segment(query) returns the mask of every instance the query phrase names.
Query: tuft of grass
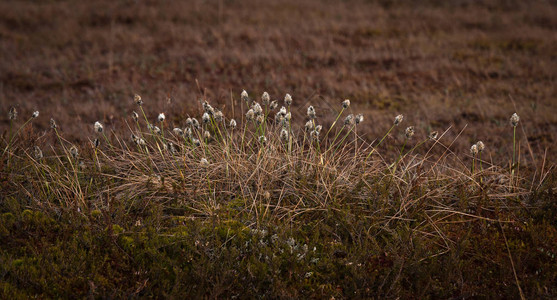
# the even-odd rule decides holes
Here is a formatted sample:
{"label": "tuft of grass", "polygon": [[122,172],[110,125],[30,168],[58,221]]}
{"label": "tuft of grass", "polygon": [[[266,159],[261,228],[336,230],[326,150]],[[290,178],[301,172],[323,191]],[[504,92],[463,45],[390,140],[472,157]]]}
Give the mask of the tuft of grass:
{"label": "tuft of grass", "polygon": [[[348,113],[344,126],[335,128],[336,121],[321,135],[320,112],[311,106],[304,120],[290,107],[276,113],[252,100],[245,94],[249,119],[227,116],[204,100],[202,125],[173,123],[172,115],[161,119],[158,131],[147,118],[149,103],[139,103],[144,120],[134,117],[127,131],[104,135],[107,144],[71,144],[56,126],[47,133],[56,137],[57,144],[39,145],[32,133],[1,139],[3,152],[1,169],[3,189],[0,205],[1,290],[3,298],[38,296],[47,298],[183,296],[206,297],[258,296],[298,298],[317,297],[465,297],[555,297],[557,234],[552,206],[555,180],[553,165],[521,174],[483,160],[472,152],[472,170],[452,148],[462,132],[453,135],[448,127],[443,134],[428,135],[411,126],[403,132],[396,126],[402,122],[401,114],[376,144],[356,129],[361,124],[339,104],[336,120]],[[233,118],[240,120],[242,131],[228,125]],[[35,158],[35,145],[42,149],[44,156]],[[392,136],[405,135],[402,145]],[[481,163],[479,177],[475,168],[476,159]]]}

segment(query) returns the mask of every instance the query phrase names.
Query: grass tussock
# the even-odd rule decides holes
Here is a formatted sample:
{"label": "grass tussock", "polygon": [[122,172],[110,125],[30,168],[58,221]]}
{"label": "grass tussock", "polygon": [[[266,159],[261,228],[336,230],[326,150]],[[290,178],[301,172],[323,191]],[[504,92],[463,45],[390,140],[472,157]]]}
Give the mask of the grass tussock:
{"label": "grass tussock", "polygon": [[[74,144],[64,138],[63,126],[52,119],[48,131],[34,131],[32,123],[39,113],[21,122],[16,110],[10,110],[10,129],[2,137],[0,224],[1,255],[0,292],[4,297],[78,297],[171,296],[188,295],[200,297],[262,296],[291,298],[308,297],[488,297],[503,298],[556,296],[557,207],[552,200],[557,179],[550,165],[544,163],[539,170],[521,170],[516,128],[520,119],[515,113],[508,128],[513,135],[510,164],[500,166],[488,161],[489,142],[475,142],[467,156],[458,155],[451,149],[457,138],[445,138],[451,127],[425,133],[405,123],[403,115],[394,117],[382,136],[371,139],[358,129],[366,120],[347,101],[339,103],[335,121],[327,129],[320,124],[320,112],[308,104],[303,113],[292,111],[292,98],[288,93],[280,104],[266,93],[256,102],[244,91],[238,100],[231,99],[231,106],[241,113],[228,116],[204,100],[200,100],[201,116],[170,119],[162,111],[154,121],[147,118],[149,105],[137,94],[134,99],[137,110],[127,120],[128,132],[114,132],[99,122],[91,124],[94,131],[86,144]],[[41,143],[51,134],[56,144]]]}

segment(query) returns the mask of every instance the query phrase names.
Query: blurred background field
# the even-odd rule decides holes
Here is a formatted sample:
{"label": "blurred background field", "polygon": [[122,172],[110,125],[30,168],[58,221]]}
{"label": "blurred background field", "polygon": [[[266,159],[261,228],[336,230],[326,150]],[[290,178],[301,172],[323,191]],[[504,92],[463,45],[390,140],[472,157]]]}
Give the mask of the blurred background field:
{"label": "blurred background field", "polygon": [[[55,117],[65,136],[73,141],[87,141],[93,121],[101,121],[111,129],[118,129],[134,108],[132,97],[135,92],[143,96],[151,120],[164,111],[176,125],[188,114],[198,114],[201,110],[198,100],[204,96],[231,115],[231,96],[237,100],[243,88],[255,97],[267,90],[273,99],[282,99],[285,93],[292,93],[300,117],[309,103],[316,107],[318,116],[325,125],[330,124],[343,98],[350,98],[356,109],[366,116],[364,135],[370,141],[383,135],[396,113],[403,113],[419,134],[455,127],[446,137],[453,138],[467,124],[467,128],[452,148],[458,153],[466,150],[477,140],[486,140],[490,154],[508,154],[509,147],[504,147],[512,137],[507,126],[508,117],[517,110],[523,121],[521,146],[524,166],[533,160],[538,164],[547,148],[555,145],[557,128],[557,94],[555,83],[557,76],[557,6],[549,1],[288,1],[195,1],[1,1],[0,9],[0,110],[6,113],[13,104],[25,116],[38,108],[42,116],[34,122],[38,128],[46,129],[50,118]],[[8,127],[7,117],[1,119],[2,130]]]}

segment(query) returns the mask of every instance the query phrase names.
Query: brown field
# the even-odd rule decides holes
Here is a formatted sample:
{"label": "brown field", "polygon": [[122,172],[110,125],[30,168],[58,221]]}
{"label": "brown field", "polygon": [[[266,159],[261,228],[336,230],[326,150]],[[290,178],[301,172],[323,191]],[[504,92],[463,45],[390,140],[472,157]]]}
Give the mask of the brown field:
{"label": "brown field", "polygon": [[84,2],[50,1],[37,3],[32,1],[1,1],[0,6],[0,105],[2,130],[8,127],[7,110],[14,104],[24,116],[38,108],[42,114],[35,124],[45,130],[51,117],[57,120],[65,136],[74,142],[90,139],[93,122],[99,120],[112,129],[118,129],[133,109],[132,95],[137,92],[143,96],[151,120],[162,110],[176,124],[182,122],[186,114],[199,114],[200,106],[196,100],[204,97],[230,114],[231,98],[238,99],[242,88],[254,96],[268,90],[272,98],[281,99],[286,92],[294,96],[295,116],[301,117],[308,103],[315,105],[320,118],[329,125],[344,97],[352,100],[354,110],[365,114],[365,138],[370,141],[383,135],[396,113],[404,113],[408,124],[416,126],[418,135],[425,135],[431,130],[453,129],[446,135],[450,139],[467,126],[453,147],[454,152],[465,153],[476,140],[486,141],[494,160],[507,161],[512,137],[507,120],[514,111],[518,112],[523,121],[519,130],[523,166],[534,159],[539,164],[545,151],[553,158],[557,127],[557,33],[557,7],[550,2],[484,1],[473,4],[463,1],[427,1],[419,5],[396,1],[192,1],[159,3],[155,1],[102,1]]}

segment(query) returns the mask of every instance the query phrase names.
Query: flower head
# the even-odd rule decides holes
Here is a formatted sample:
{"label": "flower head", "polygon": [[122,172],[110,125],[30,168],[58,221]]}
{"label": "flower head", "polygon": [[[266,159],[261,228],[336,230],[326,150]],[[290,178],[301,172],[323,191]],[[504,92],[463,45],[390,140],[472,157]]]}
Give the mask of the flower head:
{"label": "flower head", "polygon": [[192,129],[191,127],[188,127],[184,128],[184,136],[188,138],[191,138],[193,136]]}
{"label": "flower head", "polygon": [[73,146],[70,149],[70,153],[74,159],[78,159],[76,158],[80,155],[79,154],[77,147]]}
{"label": "flower head", "polygon": [[255,113],[253,109],[249,109],[247,113],[246,114],[246,120],[249,121],[253,120],[255,117]]}
{"label": "flower head", "polygon": [[436,140],[438,136],[438,132],[436,131],[432,131],[431,133],[430,131],[429,137],[430,139],[435,140]]}
{"label": "flower head", "polygon": [[189,116],[186,120],[186,126],[188,127],[192,127],[193,123],[191,116],[190,118]]}
{"label": "flower head", "polygon": [[210,132],[206,130],[205,132],[204,130],[204,137],[207,141],[211,140],[212,137]]}
{"label": "flower head", "polygon": [[193,138],[192,141],[195,146],[200,146],[201,144],[200,140],[196,138]]}
{"label": "flower head", "polygon": [[210,116],[206,111],[202,116],[202,121],[204,124],[208,124],[210,121]]}
{"label": "flower head", "polygon": [[218,110],[215,110],[214,114],[214,118],[217,123],[223,122],[221,121],[224,119],[224,115],[223,115],[222,111]]}
{"label": "flower head", "polygon": [[162,123],[163,121],[164,123],[165,117],[164,113],[160,113],[158,116],[158,121]]}
{"label": "flower head", "polygon": [[37,118],[39,115],[39,111],[34,111],[32,115],[32,118]]}
{"label": "flower head", "polygon": [[476,143],[477,147],[479,153],[483,151],[485,148],[485,144],[481,141],[479,141]]}
{"label": "flower head", "polygon": [[231,119],[229,126],[231,129],[235,129],[237,125],[237,122],[233,119]]}
{"label": "flower head", "polygon": [[315,130],[317,134],[318,135],[319,135],[322,129],[322,125],[317,125],[315,128]]}
{"label": "flower head", "polygon": [[284,98],[285,105],[288,107],[291,106],[293,100],[292,99],[291,95],[287,93]]}
{"label": "flower head", "polygon": [[267,138],[264,136],[260,136],[259,138],[259,142],[264,145],[267,143]]}
{"label": "flower head", "polygon": [[277,114],[283,117],[285,117],[287,113],[287,111],[285,107],[284,106],[282,107],[281,108]]}
{"label": "flower head", "polygon": [[141,96],[137,94],[134,95],[134,100],[137,105],[141,106],[143,103]]}
{"label": "flower head", "polygon": [[160,128],[158,126],[154,126],[153,128],[153,132],[156,134],[160,134],[162,133]]}
{"label": "flower head", "polygon": [[361,123],[361,121],[362,123],[364,119],[363,114],[359,114],[355,116],[355,123],[356,125]]}
{"label": "flower head", "polygon": [[404,116],[401,114],[397,115],[395,118],[394,125],[399,125],[403,120]]}
{"label": "flower head", "polygon": [[283,128],[280,133],[280,137],[283,142],[287,142],[289,137],[289,135],[288,131],[284,128]]}
{"label": "flower head", "polygon": [[261,125],[264,121],[265,120],[263,115],[259,115],[255,118],[257,119],[255,120],[257,125]]}
{"label": "flower head", "polygon": [[180,128],[174,128],[173,131],[174,134],[179,136],[183,136],[184,134],[183,130]]}
{"label": "flower head", "polygon": [[198,129],[200,128],[200,124],[198,120],[196,118],[192,118],[192,124],[193,128]]}
{"label": "flower head", "polygon": [[478,148],[476,144],[475,144],[471,146],[470,151],[472,156],[476,156],[478,153]]}
{"label": "flower head", "polygon": [[203,105],[203,108],[206,114],[207,112],[209,115],[213,115],[215,111],[213,107],[206,101],[204,101],[202,105]]}
{"label": "flower head", "polygon": [[37,160],[39,160],[43,158],[43,154],[41,149],[37,146],[35,146],[34,149],[34,158]]}
{"label": "flower head", "polygon": [[9,111],[8,115],[10,120],[14,120],[16,119],[18,114],[16,108],[12,106]]}
{"label": "flower head", "polygon": [[520,118],[516,113],[513,113],[513,114],[510,119],[510,122],[513,127],[516,127],[518,125]]}
{"label": "flower head", "polygon": [[316,118],[316,114],[315,110],[313,106],[309,106],[307,110],[307,114],[310,119],[314,119]]}
{"label": "flower head", "polygon": [[93,146],[94,148],[98,148],[100,146],[100,142],[99,139],[96,138],[93,142]]}
{"label": "flower head", "polygon": [[413,126],[410,126],[406,128],[405,133],[406,138],[409,139],[413,137],[414,133],[415,133],[414,128]]}
{"label": "flower head", "polygon": [[242,100],[249,104],[249,98],[248,94],[244,89],[241,94],[241,100]]}
{"label": "flower head", "polygon": [[351,100],[347,99],[343,101],[342,104],[343,109],[347,109],[350,105],[350,101]]}
{"label": "flower head", "polygon": [[261,99],[264,106],[265,104],[265,106],[269,105],[270,99],[270,97],[268,93],[266,92],[265,91],[262,95]]}
{"label": "flower head", "polygon": [[352,114],[350,114],[345,118],[344,123],[345,125],[349,125],[353,124],[354,120],[354,115]]}
{"label": "flower head", "polygon": [[308,132],[312,130],[313,130],[314,126],[314,125],[313,121],[310,120],[306,122],[305,126],[305,130]]}
{"label": "flower head", "polygon": [[269,106],[270,110],[273,110],[278,107],[278,102],[277,100],[273,100],[270,104]]}
{"label": "flower head", "polygon": [[138,121],[139,117],[139,116],[134,110],[132,113],[132,119],[136,122]]}
{"label": "flower head", "polygon": [[94,123],[94,131],[98,133],[102,133],[103,131],[103,125],[99,122],[98,121]]}
{"label": "flower head", "polygon": [[56,129],[57,127],[57,125],[54,119],[52,117],[50,120],[50,126],[52,129]]}
{"label": "flower head", "polygon": [[253,112],[254,110],[255,115],[259,115],[262,114],[263,111],[261,105],[259,103],[255,102],[252,106]]}
{"label": "flower head", "polygon": [[201,158],[200,163],[202,167],[205,167],[209,165],[209,163],[207,159],[205,158]]}

